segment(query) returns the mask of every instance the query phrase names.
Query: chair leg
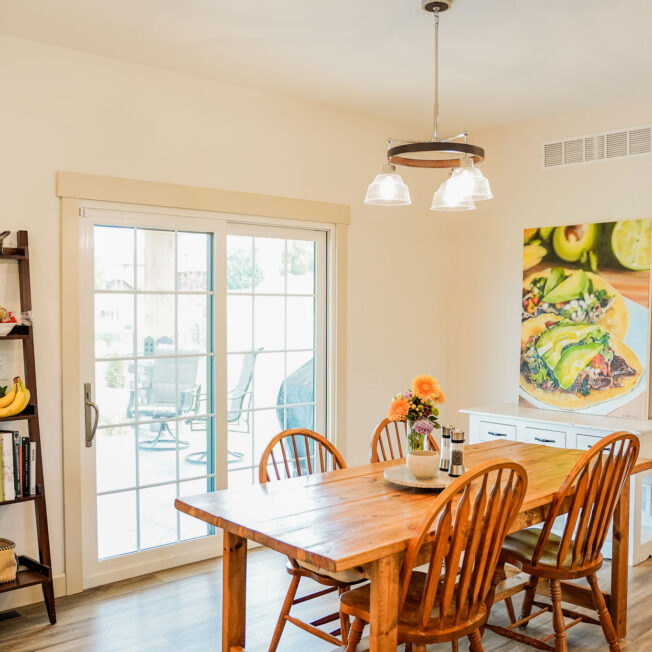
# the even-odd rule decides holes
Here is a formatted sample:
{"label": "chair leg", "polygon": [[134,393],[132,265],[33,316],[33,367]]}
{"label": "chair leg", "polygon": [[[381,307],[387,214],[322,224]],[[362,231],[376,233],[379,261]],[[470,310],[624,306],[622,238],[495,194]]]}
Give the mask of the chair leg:
{"label": "chair leg", "polygon": [[413,644],[408,642],[405,643],[404,652],[413,652]]}
{"label": "chair leg", "polygon": [[[536,589],[538,582],[538,578],[532,574],[525,589],[525,593],[522,604],[520,618],[522,619],[527,617],[531,614],[532,606],[535,596]],[[522,624],[520,627],[523,628],[527,627],[529,621]]]}
{"label": "chair leg", "polygon": [[356,648],[362,637],[362,635],[365,625],[365,621],[358,618],[355,618],[351,627],[348,638],[348,642],[346,652],[355,652]]}
{"label": "chair leg", "polygon": [[425,644],[414,644],[414,652],[427,652],[427,649]]}
{"label": "chair leg", "polygon": [[[495,592],[498,583],[505,580],[507,576],[504,569],[504,563],[499,562],[493,577],[492,578],[492,582],[488,598],[486,601],[487,608],[490,610],[493,604]],[[507,596],[504,601],[506,610],[511,624],[516,623],[516,618],[512,598]]]}
{"label": "chair leg", "polygon": [[290,611],[291,607],[296,595],[300,580],[300,576],[293,576],[280,613],[272,639],[269,648],[269,652],[275,652],[279,643],[282,634],[287,621],[286,618]]}
{"label": "chair leg", "polygon": [[[340,609],[340,629],[341,633],[342,645],[345,646],[348,644],[348,638],[350,627],[350,621],[349,616]],[[339,587],[338,592],[339,597],[348,590],[348,587]]]}
{"label": "chair leg", "polygon": [[484,652],[484,649],[482,645],[482,638],[479,630],[475,630],[468,635],[470,643],[470,648],[471,652]]}
{"label": "chair leg", "polygon": [[566,634],[565,620],[562,612],[561,599],[561,586],[559,580],[554,579],[550,581],[550,596],[552,601],[553,611],[553,625],[555,633],[555,648],[556,652],[567,652],[568,648]]}
{"label": "chair leg", "polygon": [[606,607],[605,599],[599,587],[596,574],[592,573],[587,577],[592,591],[594,605],[598,614],[603,631],[611,652],[620,652],[620,647],[618,643],[614,626],[609,612]]}
{"label": "chair leg", "polygon": [[452,640],[451,643],[452,652],[458,652],[458,641],[456,640]]}

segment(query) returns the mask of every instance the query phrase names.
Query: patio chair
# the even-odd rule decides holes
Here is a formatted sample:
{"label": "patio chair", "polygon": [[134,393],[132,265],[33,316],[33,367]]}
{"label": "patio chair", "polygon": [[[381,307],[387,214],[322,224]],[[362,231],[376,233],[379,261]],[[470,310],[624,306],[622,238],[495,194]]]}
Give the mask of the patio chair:
{"label": "patio chair", "polygon": [[[244,355],[239,377],[235,387],[228,394],[229,405],[227,413],[227,428],[229,432],[249,433],[249,425],[250,413],[248,409],[251,403],[251,393],[250,389],[257,355],[264,349],[261,347],[255,351]],[[199,451],[188,454],[185,459],[190,463],[205,465],[207,460],[207,451]],[[244,457],[243,453],[232,451],[227,451],[230,458],[228,463],[234,463]],[[191,430],[195,430],[193,424],[206,421],[204,417],[190,419]],[[205,395],[199,398],[199,402],[206,400]]]}
{"label": "patio chair", "polygon": [[178,446],[184,448],[189,447],[189,442],[178,439],[169,426],[166,420],[185,415],[197,414],[199,407],[200,386],[197,382],[198,357],[171,357],[154,359],[149,371],[142,378],[138,388],[131,389],[127,412],[128,418],[133,418],[137,410],[138,416],[154,419],[159,423],[150,424],[150,429],[156,433],[152,438],[139,440],[138,447],[142,449],[157,450],[171,450]]}

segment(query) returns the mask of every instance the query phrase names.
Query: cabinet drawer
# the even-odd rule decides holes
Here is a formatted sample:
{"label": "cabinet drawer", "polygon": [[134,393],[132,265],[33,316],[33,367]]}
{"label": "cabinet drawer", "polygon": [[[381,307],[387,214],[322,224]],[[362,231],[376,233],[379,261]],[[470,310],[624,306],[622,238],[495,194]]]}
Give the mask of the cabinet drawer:
{"label": "cabinet drawer", "polygon": [[601,440],[602,438],[594,435],[590,435],[582,434],[578,433],[576,437],[576,446],[578,450],[586,450],[590,448]]}
{"label": "cabinet drawer", "polygon": [[487,441],[504,440],[516,441],[516,426],[512,424],[497,423],[484,421],[480,421],[479,428],[479,441],[483,442]]}
{"label": "cabinet drawer", "polygon": [[521,442],[534,444],[565,448],[566,444],[566,432],[564,431],[549,430],[540,428],[525,427],[519,439]]}

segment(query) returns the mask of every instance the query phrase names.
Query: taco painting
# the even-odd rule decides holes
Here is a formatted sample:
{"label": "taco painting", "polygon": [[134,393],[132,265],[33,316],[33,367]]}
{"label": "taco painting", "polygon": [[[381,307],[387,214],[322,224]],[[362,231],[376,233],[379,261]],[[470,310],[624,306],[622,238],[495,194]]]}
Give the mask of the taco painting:
{"label": "taco painting", "polygon": [[558,315],[542,314],[522,322],[520,366],[520,386],[530,396],[554,408],[572,410],[582,409],[626,395],[636,386],[643,374],[643,368],[636,354],[617,337],[600,324],[571,321]]}
{"label": "taco painting", "polygon": [[597,274],[579,269],[574,270],[558,267],[552,267],[529,275],[523,280],[522,322],[544,314],[557,315],[569,321],[579,323],[598,324],[620,339],[624,339],[628,329],[628,310],[622,295],[607,281]]}
{"label": "taco painting", "polygon": [[579,269],[567,269],[560,267],[552,267],[529,275],[523,282],[523,301],[521,315],[523,321],[545,314],[558,315],[563,318],[578,323],[599,324],[620,339],[624,339],[628,323],[625,301],[620,293],[607,281],[597,274]]}

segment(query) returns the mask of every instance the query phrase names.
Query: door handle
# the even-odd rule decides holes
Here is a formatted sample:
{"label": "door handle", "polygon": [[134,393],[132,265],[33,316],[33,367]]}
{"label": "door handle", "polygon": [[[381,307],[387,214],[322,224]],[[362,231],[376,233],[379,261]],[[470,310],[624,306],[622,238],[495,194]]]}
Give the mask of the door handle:
{"label": "door handle", "polygon": [[539,442],[544,443],[555,443],[555,440],[553,439],[547,439],[536,436],[535,435],[534,439]]}
{"label": "door handle", "polygon": [[[86,447],[92,447],[93,441],[96,431],[99,419],[99,407],[92,401],[91,394],[91,383],[85,383],[84,386],[85,412],[85,433]],[[95,411],[95,417],[94,422],[92,419],[91,409]]]}
{"label": "door handle", "polygon": [[488,434],[495,437],[505,437],[508,435],[505,433],[492,432],[488,431]]}

